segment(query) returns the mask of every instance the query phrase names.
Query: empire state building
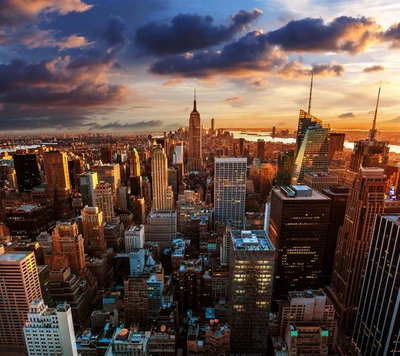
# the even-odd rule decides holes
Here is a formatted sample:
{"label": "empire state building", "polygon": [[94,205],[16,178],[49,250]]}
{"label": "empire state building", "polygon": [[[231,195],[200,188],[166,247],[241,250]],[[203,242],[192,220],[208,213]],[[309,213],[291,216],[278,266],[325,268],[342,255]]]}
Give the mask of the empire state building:
{"label": "empire state building", "polygon": [[188,145],[189,143],[188,152],[188,171],[203,171],[202,151],[202,129],[201,124],[200,115],[196,107],[196,92],[195,92],[193,109],[190,115],[189,124],[189,130]]}

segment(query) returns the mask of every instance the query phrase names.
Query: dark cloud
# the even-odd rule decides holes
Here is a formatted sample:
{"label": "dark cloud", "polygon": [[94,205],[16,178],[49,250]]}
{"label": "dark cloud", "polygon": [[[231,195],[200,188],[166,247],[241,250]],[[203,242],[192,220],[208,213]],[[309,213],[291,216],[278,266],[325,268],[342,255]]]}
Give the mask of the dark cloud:
{"label": "dark cloud", "polygon": [[102,32],[102,36],[112,48],[117,45],[124,45],[128,43],[128,39],[124,36],[124,32],[127,30],[128,24],[119,16],[110,15],[105,21],[104,28]]}
{"label": "dark cloud", "polygon": [[175,75],[179,77],[208,77],[220,74],[228,74],[232,76],[247,76],[255,72],[265,72],[270,71],[274,68],[283,64],[286,59],[286,56],[269,44],[266,35],[259,31],[253,31],[238,40],[224,46],[222,50],[217,52],[209,51],[203,51],[192,54],[178,55],[171,56],[157,60],[151,64],[149,71],[154,74],[169,75]]}
{"label": "dark cloud", "polygon": [[344,113],[338,116],[338,118],[352,118],[356,116],[352,113],[354,112],[346,112],[348,113]]}
{"label": "dark cloud", "polygon": [[272,44],[279,45],[285,50],[295,52],[318,52],[329,51],[340,52],[344,51],[353,54],[366,50],[371,45],[379,40],[380,27],[373,19],[363,17],[357,18],[345,16],[341,16],[326,24],[321,18],[307,18],[299,20],[294,20],[277,30],[268,33],[268,41]]}
{"label": "dark cloud", "polygon": [[372,65],[374,66],[367,67],[363,69],[363,72],[367,73],[383,71],[385,70],[385,67],[381,65]]}
{"label": "dark cloud", "polygon": [[160,127],[165,123],[161,120],[151,120],[149,121],[142,121],[138,122],[121,124],[122,123],[116,122],[110,123],[103,125],[96,125],[91,128],[91,130],[97,130],[110,129],[114,130],[137,129],[139,130],[144,129],[149,129],[153,128]]}
{"label": "dark cloud", "polygon": [[19,105],[9,104],[4,104],[2,110],[0,110],[0,131],[12,131],[43,130],[70,129],[79,130],[96,125],[90,118],[82,113],[81,110],[75,110],[72,108],[67,111],[64,109],[58,109],[54,108],[50,109],[42,108],[35,108],[25,109]]}
{"label": "dark cloud", "polygon": [[294,60],[287,63],[281,68],[279,69],[278,74],[279,74],[286,79],[294,79],[308,77],[312,76],[311,75],[312,70],[315,76],[329,77],[330,76],[340,76],[345,70],[344,66],[340,64],[336,63],[328,64],[319,63],[313,64],[311,68],[306,67],[301,60]]}
{"label": "dark cloud", "polygon": [[127,93],[127,89],[123,86],[119,85],[114,85],[103,83],[85,83],[70,90],[66,89],[58,90],[50,86],[38,87],[31,87],[21,88],[16,91],[8,91],[0,95],[0,103],[7,103],[22,104],[32,106],[51,106],[80,107],[90,107],[117,103],[122,102]]}
{"label": "dark cloud", "polygon": [[241,10],[230,18],[231,25],[227,26],[215,26],[212,16],[202,16],[195,14],[180,14],[172,19],[171,24],[164,24],[150,23],[136,30],[136,44],[149,53],[160,54],[175,54],[209,47],[232,39],[238,33],[247,29],[249,25],[255,21],[261,16],[262,11],[255,9],[250,12]]}
{"label": "dark cloud", "polygon": [[386,41],[391,42],[393,48],[399,48],[400,46],[400,23],[395,23],[397,24],[392,25],[388,30],[383,33],[382,37],[382,41]]}

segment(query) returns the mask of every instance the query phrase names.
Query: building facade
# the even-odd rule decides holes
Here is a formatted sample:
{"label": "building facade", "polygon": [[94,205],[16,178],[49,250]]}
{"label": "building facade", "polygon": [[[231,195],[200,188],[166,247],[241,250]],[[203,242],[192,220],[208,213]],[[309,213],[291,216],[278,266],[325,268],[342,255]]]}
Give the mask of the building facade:
{"label": "building facade", "polygon": [[271,307],[275,264],[275,255],[276,251],[265,231],[246,231],[234,230],[232,236],[230,257],[229,288],[228,318],[230,329],[231,342],[230,353],[235,354],[266,354],[267,350],[269,323],[269,315]]}
{"label": "building facade", "polygon": [[49,309],[42,300],[35,300],[30,305],[28,315],[28,320],[24,327],[24,332],[25,340],[29,356],[78,356],[75,338],[71,309],[67,303],[60,303],[55,309]]}
{"label": "building facade", "polygon": [[42,297],[39,278],[34,253],[32,252],[7,252],[0,255],[0,315],[1,319],[0,326],[0,353],[15,350],[26,351],[23,327],[26,322],[30,303]]}
{"label": "building facade", "polygon": [[281,296],[291,290],[297,290],[316,289],[322,287],[321,280],[325,247],[327,238],[330,206],[330,199],[316,191],[306,186],[296,186],[288,187],[272,188],[269,227],[269,235],[278,252],[275,288],[275,299],[280,300]]}
{"label": "building facade", "polygon": [[214,219],[215,227],[225,226],[228,220],[233,220],[233,226],[237,229],[243,229],[245,210],[246,188],[247,158],[219,158],[215,158],[214,183]]}
{"label": "building facade", "polygon": [[377,215],[375,222],[361,289],[352,343],[359,354],[380,356],[397,355],[400,351],[399,337],[400,323],[400,274],[399,270],[400,264],[400,215]]}

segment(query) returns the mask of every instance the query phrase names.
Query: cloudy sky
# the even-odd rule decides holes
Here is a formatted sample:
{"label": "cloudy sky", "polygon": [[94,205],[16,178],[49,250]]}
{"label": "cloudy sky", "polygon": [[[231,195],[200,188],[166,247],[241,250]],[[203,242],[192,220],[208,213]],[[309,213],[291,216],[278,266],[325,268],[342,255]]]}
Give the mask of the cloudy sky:
{"label": "cloudy sky", "polygon": [[312,113],[334,128],[370,128],[379,85],[382,81],[378,129],[396,129],[400,127],[400,26],[397,22],[400,11],[400,2],[389,0],[250,0],[244,1],[230,0],[0,0],[0,134],[27,134],[35,132],[128,132],[173,130],[187,125],[193,101],[193,89],[197,88],[197,102],[204,126],[209,127],[211,118],[215,118],[217,127],[296,127],[299,108],[307,109],[311,69],[314,73]]}

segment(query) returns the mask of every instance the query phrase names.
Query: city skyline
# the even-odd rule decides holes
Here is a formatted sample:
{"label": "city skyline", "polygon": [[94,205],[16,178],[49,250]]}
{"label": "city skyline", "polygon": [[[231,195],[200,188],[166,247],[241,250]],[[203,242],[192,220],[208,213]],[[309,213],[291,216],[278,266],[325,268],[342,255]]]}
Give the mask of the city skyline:
{"label": "city skyline", "polygon": [[398,129],[400,122],[397,94],[400,81],[400,71],[396,63],[400,37],[400,25],[396,23],[396,10],[400,10],[400,5],[389,1],[360,1],[355,5],[346,1],[323,0],[317,3],[306,0],[295,6],[291,1],[220,1],[217,5],[204,1],[193,3],[182,1],[115,1],[81,0],[71,1],[39,0],[23,6],[17,0],[6,0],[0,4],[0,16],[3,20],[0,26],[0,134],[13,134],[68,132],[161,132],[186,127],[195,87],[204,126],[209,128],[214,117],[218,128],[247,127],[250,119],[254,127],[296,128],[299,108],[307,109],[310,73],[313,68],[315,78],[311,113],[336,129],[369,129],[373,118],[377,87],[382,81],[382,91],[377,130]]}

